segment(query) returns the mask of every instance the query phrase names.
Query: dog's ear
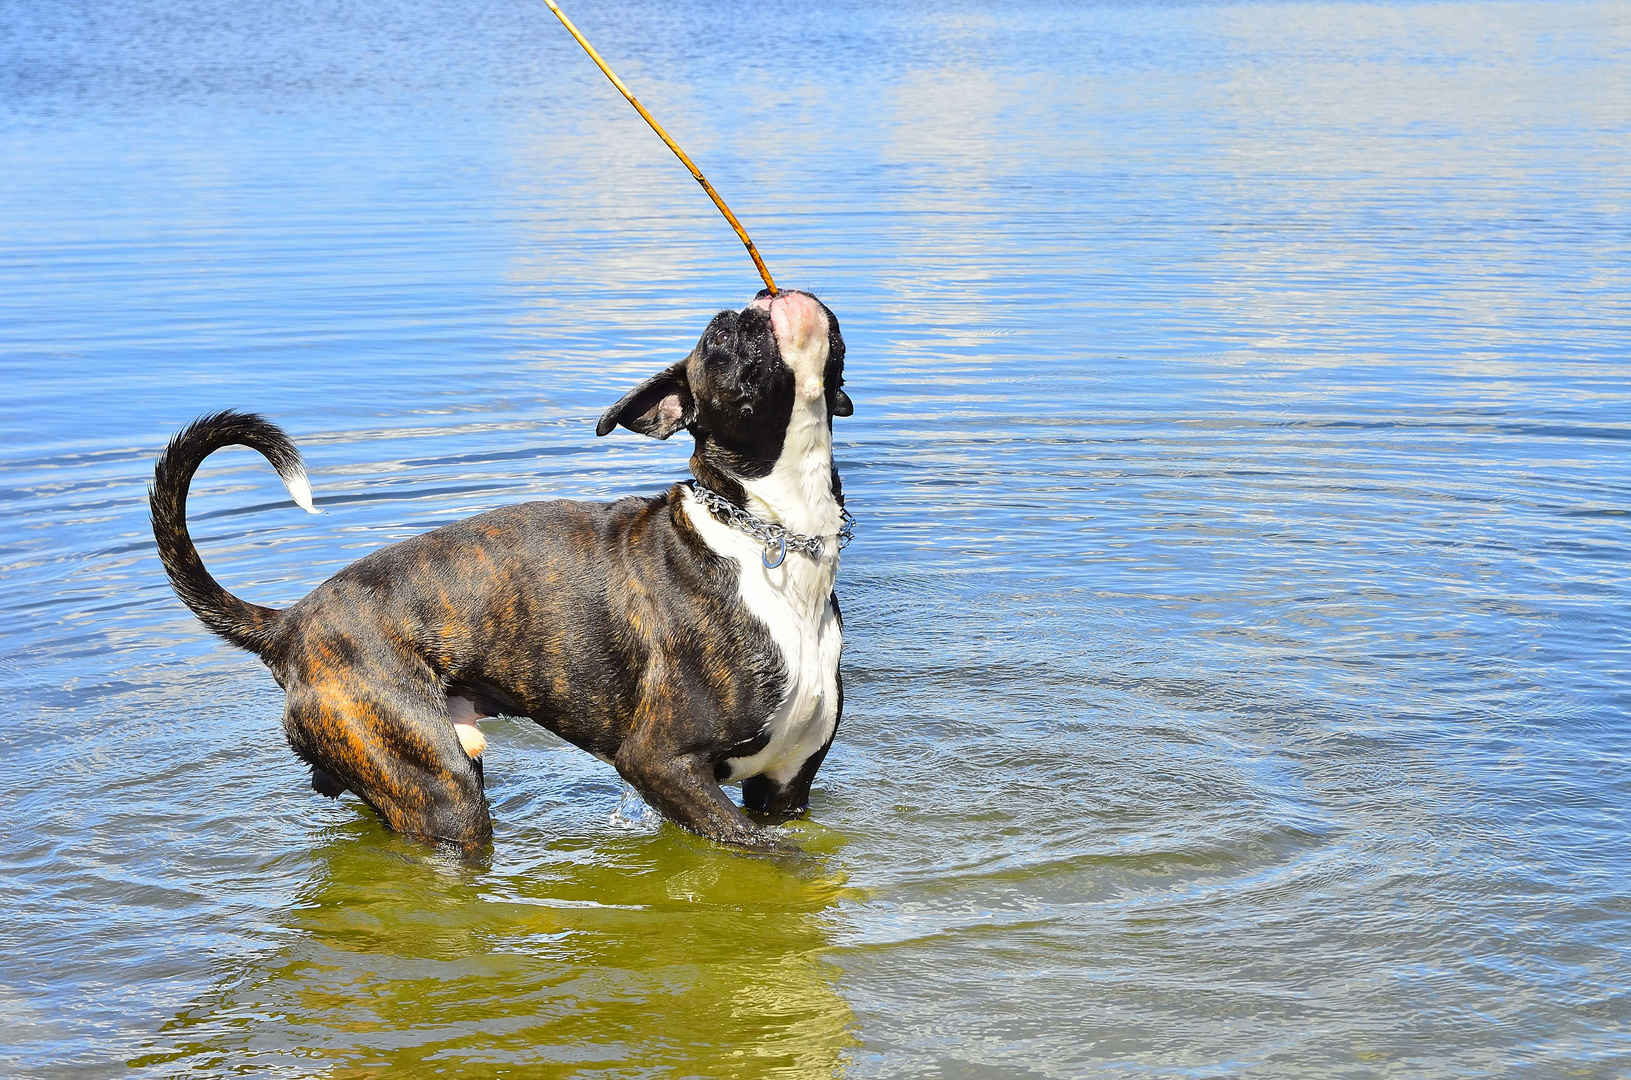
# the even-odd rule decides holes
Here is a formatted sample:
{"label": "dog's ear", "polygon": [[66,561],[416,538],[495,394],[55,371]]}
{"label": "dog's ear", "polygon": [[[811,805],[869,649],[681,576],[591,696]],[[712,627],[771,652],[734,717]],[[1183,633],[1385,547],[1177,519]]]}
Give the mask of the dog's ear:
{"label": "dog's ear", "polygon": [[620,423],[631,431],[664,440],[696,419],[696,409],[687,374],[688,359],[679,362],[645,381],[626,394],[602,415],[596,427],[596,436],[604,436]]}

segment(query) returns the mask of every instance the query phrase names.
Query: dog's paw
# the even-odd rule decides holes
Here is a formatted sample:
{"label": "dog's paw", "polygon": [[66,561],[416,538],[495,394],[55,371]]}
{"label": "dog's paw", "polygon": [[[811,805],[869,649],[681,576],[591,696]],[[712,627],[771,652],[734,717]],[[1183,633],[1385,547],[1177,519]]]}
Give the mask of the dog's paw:
{"label": "dog's paw", "polygon": [[757,854],[784,856],[803,855],[803,851],[794,841],[792,834],[780,828],[770,827],[756,827],[727,837],[715,838],[719,842],[732,847]]}

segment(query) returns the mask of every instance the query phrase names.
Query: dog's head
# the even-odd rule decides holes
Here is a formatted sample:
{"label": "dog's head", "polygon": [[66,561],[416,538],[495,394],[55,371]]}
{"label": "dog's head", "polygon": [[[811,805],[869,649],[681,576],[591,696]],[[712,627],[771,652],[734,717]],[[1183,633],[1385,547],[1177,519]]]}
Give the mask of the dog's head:
{"label": "dog's head", "polygon": [[618,425],[661,440],[684,428],[697,437],[699,455],[713,447],[732,464],[731,472],[750,476],[773,465],[782,453],[784,440],[797,411],[806,416],[815,410],[829,427],[833,416],[851,416],[854,407],[842,388],[845,347],[835,315],[809,293],[784,290],[773,297],[766,290],[741,311],[722,311],[713,318],[689,356],[635,387],[601,416],[595,433],[605,435]]}

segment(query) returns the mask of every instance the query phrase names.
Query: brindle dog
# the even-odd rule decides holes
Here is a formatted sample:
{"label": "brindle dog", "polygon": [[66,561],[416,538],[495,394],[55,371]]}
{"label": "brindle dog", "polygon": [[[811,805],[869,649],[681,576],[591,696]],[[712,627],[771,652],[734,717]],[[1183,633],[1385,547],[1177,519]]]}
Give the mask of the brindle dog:
{"label": "brindle dog", "polygon": [[524,715],[607,762],[669,820],[717,842],[755,850],[785,850],[781,835],[745,815],[720,787],[740,780],[746,808],[781,818],[801,813],[841,716],[841,620],[834,588],[843,515],[840,482],[832,460],[831,418],[853,413],[843,386],[844,345],[836,317],[810,294],[786,291],[716,315],[689,356],[634,388],[600,418],[597,435],[618,425],[661,440],[684,428],[696,440],[690,468],[700,485],[753,516],[794,534],[795,546],[776,551],[688,484],[609,503],[535,502],[494,510],[374,552],[343,569],[285,611],[256,606],[227,593],[207,572],[188,533],[184,514],[189,483],[206,455],[229,444],[250,446],[268,458],[300,505],[313,509],[300,454],[282,431],[258,416],[229,411],[202,418],[180,433],[157,462],[150,508],[159,552],[177,594],[211,631],[260,657],[286,692],[284,732],[323,795],[354,791],[400,833],[475,846],[490,840],[492,825],[483,789],[481,716]]}

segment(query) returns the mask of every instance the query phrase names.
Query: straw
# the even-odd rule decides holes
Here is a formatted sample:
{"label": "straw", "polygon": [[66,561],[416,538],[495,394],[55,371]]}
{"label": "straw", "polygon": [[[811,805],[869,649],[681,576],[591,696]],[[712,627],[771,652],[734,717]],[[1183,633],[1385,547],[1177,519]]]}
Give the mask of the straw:
{"label": "straw", "polygon": [[717,192],[687,154],[681,149],[606,63],[553,0],[543,0],[550,9],[612,83],[686,167],[727,220],[745,246],[765,284],[773,296],[779,291],[754,244],[741,224]]}

